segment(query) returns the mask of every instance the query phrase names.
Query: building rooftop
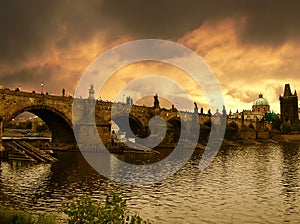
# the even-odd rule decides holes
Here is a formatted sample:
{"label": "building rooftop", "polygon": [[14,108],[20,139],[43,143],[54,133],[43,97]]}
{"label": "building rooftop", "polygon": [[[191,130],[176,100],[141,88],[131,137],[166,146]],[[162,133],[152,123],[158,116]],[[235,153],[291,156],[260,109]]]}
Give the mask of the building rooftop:
{"label": "building rooftop", "polygon": [[263,105],[261,106],[269,105],[269,103],[267,99],[263,98],[263,95],[261,94],[259,94],[259,98],[256,99],[253,104],[255,106],[260,106]]}

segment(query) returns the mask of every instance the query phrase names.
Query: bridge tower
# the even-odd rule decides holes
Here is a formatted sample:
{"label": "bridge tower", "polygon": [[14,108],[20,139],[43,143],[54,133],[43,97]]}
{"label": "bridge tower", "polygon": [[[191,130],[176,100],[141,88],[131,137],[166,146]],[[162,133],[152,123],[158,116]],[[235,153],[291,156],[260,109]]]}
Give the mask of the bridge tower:
{"label": "bridge tower", "polygon": [[291,93],[290,85],[289,84],[285,84],[284,92],[283,96],[281,96],[279,97],[280,103],[280,110],[281,118],[283,122],[290,122],[290,124],[293,124],[298,123],[299,119],[298,118],[298,97],[296,92],[296,90],[294,94]]}

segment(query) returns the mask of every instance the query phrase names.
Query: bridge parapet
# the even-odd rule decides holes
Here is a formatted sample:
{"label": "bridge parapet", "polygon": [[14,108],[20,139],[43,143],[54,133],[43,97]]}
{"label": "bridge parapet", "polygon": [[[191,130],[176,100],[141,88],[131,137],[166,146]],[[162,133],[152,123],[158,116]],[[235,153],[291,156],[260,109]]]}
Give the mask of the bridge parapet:
{"label": "bridge parapet", "polygon": [[46,107],[51,108],[66,115],[67,119],[71,120],[71,114],[72,106],[73,99],[70,97],[66,97],[47,95],[35,93],[22,92],[18,92],[6,89],[0,89],[0,103],[1,107],[0,114],[4,119],[5,124],[13,118],[24,111]]}

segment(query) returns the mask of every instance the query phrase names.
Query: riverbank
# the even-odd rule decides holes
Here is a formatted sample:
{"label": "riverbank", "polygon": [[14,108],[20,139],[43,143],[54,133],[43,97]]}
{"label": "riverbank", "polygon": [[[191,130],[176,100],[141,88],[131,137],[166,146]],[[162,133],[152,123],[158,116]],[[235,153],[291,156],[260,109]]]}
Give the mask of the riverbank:
{"label": "riverbank", "polygon": [[58,220],[58,217],[53,214],[55,213],[43,213],[37,216],[32,215],[28,212],[19,210],[15,210],[0,206],[0,224],[48,224],[71,223],[123,223],[140,224],[138,223],[150,224],[149,220],[145,221],[137,214],[131,215],[127,207],[126,202],[121,192],[116,192],[112,191],[106,194],[106,198],[104,202],[92,199],[90,196],[86,195],[74,198],[74,199],[66,203],[63,203],[61,209],[66,217],[62,220]]}
{"label": "riverbank", "polygon": [[283,140],[287,141],[300,142],[300,134],[283,134],[281,135],[282,139]]}
{"label": "riverbank", "polygon": [[45,215],[45,214],[35,217],[29,213],[24,211],[19,210],[15,210],[4,207],[0,207],[0,222],[4,224],[12,224],[16,223],[25,224],[53,224],[58,223],[52,215]]}

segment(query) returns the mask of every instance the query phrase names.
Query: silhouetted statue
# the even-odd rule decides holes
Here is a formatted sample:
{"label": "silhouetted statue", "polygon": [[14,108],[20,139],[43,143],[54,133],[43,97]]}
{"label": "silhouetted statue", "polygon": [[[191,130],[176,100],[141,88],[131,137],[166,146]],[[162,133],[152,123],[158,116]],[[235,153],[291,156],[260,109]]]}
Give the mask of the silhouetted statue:
{"label": "silhouetted statue", "polygon": [[154,97],[154,108],[159,108],[160,107],[157,93]]}
{"label": "silhouetted statue", "polygon": [[129,96],[127,97],[126,98],[126,104],[131,105],[133,105],[133,99]]}
{"label": "silhouetted statue", "polygon": [[226,116],[227,115],[225,106],[223,104],[223,108],[222,112],[223,116]]}
{"label": "silhouetted statue", "polygon": [[194,102],[194,114],[198,114],[198,107],[196,102]]}
{"label": "silhouetted statue", "polygon": [[62,96],[65,96],[65,89],[63,87],[62,92]]}
{"label": "silhouetted statue", "polygon": [[242,123],[244,123],[244,110],[242,113]]}

